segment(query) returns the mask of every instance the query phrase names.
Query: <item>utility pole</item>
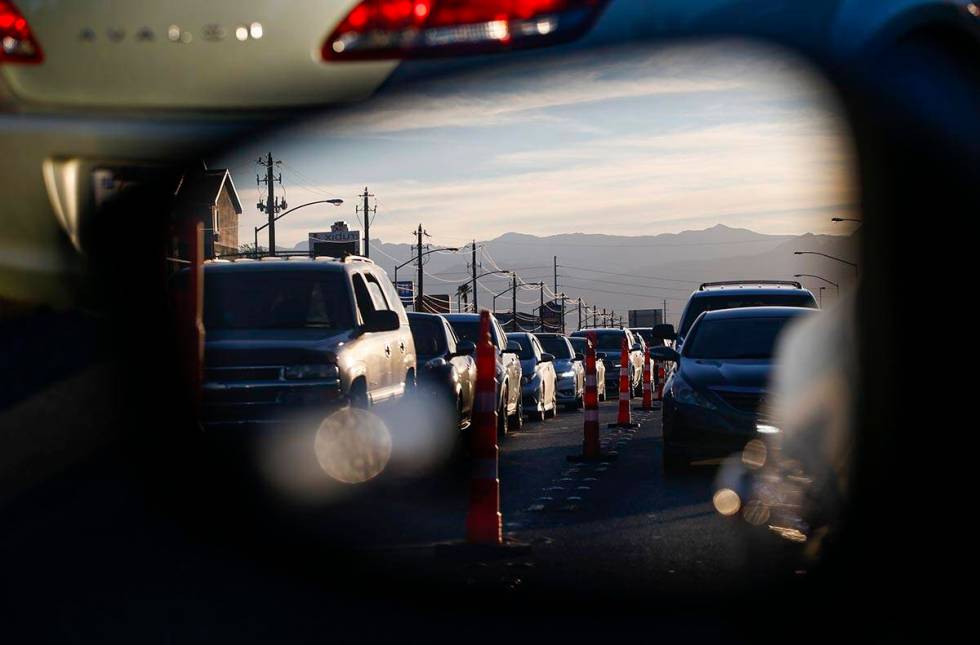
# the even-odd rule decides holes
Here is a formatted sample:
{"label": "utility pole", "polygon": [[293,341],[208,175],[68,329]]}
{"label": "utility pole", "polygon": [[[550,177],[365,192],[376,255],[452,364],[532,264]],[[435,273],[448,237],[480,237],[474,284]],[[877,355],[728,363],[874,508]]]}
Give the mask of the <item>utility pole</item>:
{"label": "utility pole", "polygon": [[540,292],[539,315],[539,326],[542,333],[545,331],[544,324],[544,285],[543,280],[539,285]]}
{"label": "utility pole", "polygon": [[662,322],[667,324],[667,301],[668,300],[664,299],[663,304],[663,318]]}
{"label": "utility pole", "polygon": [[363,199],[363,207],[355,207],[355,212],[363,212],[364,216],[364,256],[370,258],[370,253],[369,244],[370,240],[369,235],[369,230],[371,215],[376,213],[377,206],[369,207],[369,198],[375,196],[367,191],[369,187],[365,186],[364,193],[358,196]]}
{"label": "utility pole", "polygon": [[578,322],[577,326],[577,330],[582,330],[582,300],[583,299],[579,298],[577,304]]}
{"label": "utility pole", "polygon": [[472,296],[474,307],[474,312],[479,313],[478,305],[477,286],[477,273],[476,250],[475,238],[472,242],[471,262],[472,268]]}
{"label": "utility pole", "polygon": [[560,315],[561,313],[561,324],[560,326],[562,335],[566,333],[565,324],[565,305],[566,297],[564,293],[561,293],[561,304],[560,306],[561,310]]}
{"label": "utility pole", "polygon": [[512,310],[511,331],[516,333],[517,329],[517,277],[515,272],[512,276]]}
{"label": "utility pole", "polygon": [[[267,214],[268,219],[269,255],[276,256],[275,230],[275,222],[277,211],[286,206],[284,199],[280,204],[276,202],[274,187],[276,180],[281,184],[281,173],[277,177],[274,172],[275,166],[282,162],[273,159],[271,152],[268,152],[266,160],[260,158],[257,163],[266,168],[266,177],[261,179],[256,177],[257,185],[264,183],[267,187],[267,198],[265,204],[259,203],[257,208]],[[257,233],[256,235],[256,246],[257,244]]]}
{"label": "utility pole", "polygon": [[422,225],[419,223],[417,231],[417,277],[418,291],[415,310],[418,312],[424,311],[423,294],[423,276],[422,253],[422,240],[423,232]]}

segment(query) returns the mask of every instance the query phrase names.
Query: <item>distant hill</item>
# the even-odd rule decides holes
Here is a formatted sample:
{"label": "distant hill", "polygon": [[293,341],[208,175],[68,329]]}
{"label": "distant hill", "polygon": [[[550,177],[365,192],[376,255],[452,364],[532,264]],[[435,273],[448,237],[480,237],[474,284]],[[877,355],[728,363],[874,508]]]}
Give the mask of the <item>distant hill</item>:
{"label": "distant hill", "polygon": [[[794,250],[817,251],[851,260],[857,256],[854,241],[850,236],[816,235],[784,236],[764,234],[719,224],[710,228],[650,236],[571,233],[544,237],[511,232],[476,244],[483,247],[478,258],[480,274],[499,269],[515,270],[527,282],[545,281],[548,290],[553,289],[553,257],[558,256],[559,291],[572,298],[581,297],[591,304],[624,313],[630,308],[661,308],[667,298],[668,319],[675,320],[689,295],[701,282],[731,279],[792,279],[795,273],[815,273],[846,286],[853,280],[853,268],[818,256],[795,256]],[[469,279],[469,248],[457,253],[435,254],[426,257],[425,292],[431,294],[455,294],[458,286]],[[394,266],[411,258],[411,244],[389,244],[372,239],[372,258],[394,278]],[[510,285],[508,276],[493,275],[480,279],[479,305],[489,306],[494,296]],[[540,298],[536,290],[521,290],[519,309],[530,311]],[[415,280],[417,268],[411,263],[398,271],[398,280]],[[498,309],[509,308],[510,294],[497,298]],[[821,281],[804,279],[805,285],[817,294]],[[832,287],[823,293],[828,302],[835,294]],[[307,250],[306,240],[295,245],[294,250]],[[573,324],[577,321],[574,309],[567,320]]]}

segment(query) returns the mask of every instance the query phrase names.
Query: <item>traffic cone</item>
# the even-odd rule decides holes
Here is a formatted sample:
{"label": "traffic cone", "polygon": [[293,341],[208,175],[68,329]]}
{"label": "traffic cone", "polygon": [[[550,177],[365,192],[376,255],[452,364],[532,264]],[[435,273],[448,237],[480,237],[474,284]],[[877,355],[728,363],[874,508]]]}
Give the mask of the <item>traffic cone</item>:
{"label": "traffic cone", "polygon": [[647,347],[645,351],[643,368],[642,373],[642,393],[643,391],[642,406],[636,409],[647,411],[653,410],[652,403],[651,368],[651,363],[649,347]]}
{"label": "traffic cone", "polygon": [[476,350],[477,378],[471,434],[472,472],[469,509],[466,521],[467,543],[499,545],[503,543],[502,518],[500,507],[498,464],[496,388],[496,357],[494,347],[491,342],[489,311],[483,310],[480,315],[480,331]]}
{"label": "traffic cone", "polygon": [[655,401],[663,401],[663,391],[665,380],[665,369],[663,363],[656,366],[656,376],[657,382],[655,390]]}
{"label": "traffic cone", "polygon": [[598,396],[595,347],[597,343],[597,333],[593,331],[587,333],[586,366],[584,401],[584,437],[582,454],[569,456],[568,461],[574,462],[611,460],[616,458],[615,454],[609,453],[602,455],[599,438],[600,432],[598,417]]}
{"label": "traffic cone", "polygon": [[634,424],[631,419],[630,402],[630,398],[631,386],[628,369],[629,363],[629,350],[625,335],[624,335],[621,346],[619,385],[619,405],[617,422],[607,425],[611,428],[635,428],[639,424]]}

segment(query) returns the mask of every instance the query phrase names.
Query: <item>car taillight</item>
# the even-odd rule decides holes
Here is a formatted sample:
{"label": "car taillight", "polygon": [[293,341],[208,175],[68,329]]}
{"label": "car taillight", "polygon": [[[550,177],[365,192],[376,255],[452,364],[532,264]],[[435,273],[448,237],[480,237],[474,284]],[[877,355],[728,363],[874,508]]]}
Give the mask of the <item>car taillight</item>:
{"label": "car taillight", "polygon": [[477,53],[517,48],[548,45],[573,39],[586,31],[594,21],[606,0],[362,0],[346,17],[323,44],[322,58],[329,61],[424,57]]}
{"label": "car taillight", "polygon": [[0,0],[0,62],[40,63],[43,58],[41,50],[31,31],[27,21],[13,4],[4,0]]}

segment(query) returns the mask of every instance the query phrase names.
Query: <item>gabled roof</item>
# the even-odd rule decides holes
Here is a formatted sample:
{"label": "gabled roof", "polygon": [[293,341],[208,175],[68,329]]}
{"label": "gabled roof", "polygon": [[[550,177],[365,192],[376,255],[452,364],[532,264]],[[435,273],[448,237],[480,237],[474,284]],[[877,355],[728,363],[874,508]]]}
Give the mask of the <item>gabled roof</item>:
{"label": "gabled roof", "polygon": [[185,171],[176,190],[175,208],[190,207],[203,205],[212,206],[216,203],[222,191],[226,187],[236,213],[240,215],[243,211],[239,197],[228,169],[223,168],[209,169],[202,166],[201,168]]}

